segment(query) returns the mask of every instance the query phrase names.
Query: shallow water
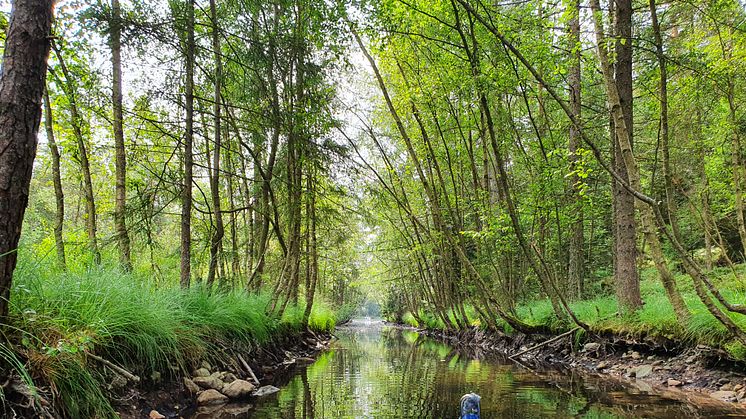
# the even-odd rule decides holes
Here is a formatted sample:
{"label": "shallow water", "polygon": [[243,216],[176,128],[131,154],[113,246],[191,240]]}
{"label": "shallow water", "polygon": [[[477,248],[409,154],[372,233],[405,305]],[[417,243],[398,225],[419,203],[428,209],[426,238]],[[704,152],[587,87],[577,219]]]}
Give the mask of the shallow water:
{"label": "shallow water", "polygon": [[380,322],[357,321],[336,331],[339,339],[311,365],[296,368],[280,392],[255,402],[254,408],[240,416],[254,418],[457,418],[459,400],[464,393],[475,392],[482,396],[482,418],[536,418],[540,417],[563,418],[571,417],[594,418],[641,417],[744,417],[724,405],[690,404],[679,395],[653,394],[644,384],[637,388],[603,379],[585,378],[566,372],[536,372],[499,360],[480,360],[461,355],[448,346],[422,336],[415,332],[387,326]]}

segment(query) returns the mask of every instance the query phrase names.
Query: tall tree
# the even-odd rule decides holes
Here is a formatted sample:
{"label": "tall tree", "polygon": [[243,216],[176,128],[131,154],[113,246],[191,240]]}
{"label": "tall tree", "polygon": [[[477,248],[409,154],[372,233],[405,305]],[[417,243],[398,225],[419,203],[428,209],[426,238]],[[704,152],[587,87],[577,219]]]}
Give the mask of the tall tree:
{"label": "tall tree", "polygon": [[224,233],[220,194],[220,160],[222,144],[221,115],[222,105],[221,86],[223,74],[221,46],[216,3],[215,0],[210,0],[210,14],[212,25],[212,43],[215,62],[214,85],[214,101],[213,105],[214,121],[214,147],[212,169],[210,180],[210,187],[212,199],[212,212],[214,216],[214,231],[211,239],[210,250],[210,257],[207,280],[208,287],[212,285],[215,279],[221,256],[220,252]]}
{"label": "tall tree", "polygon": [[191,223],[192,201],[193,165],[194,117],[194,79],[195,57],[194,10],[194,0],[186,0],[186,19],[185,72],[185,115],[184,154],[183,181],[181,195],[181,209],[180,248],[180,284],[182,288],[189,288],[191,279]]}
{"label": "tall tree", "polygon": [[[571,289],[571,295],[582,297],[584,284],[584,227],[582,195],[582,179],[579,172],[581,168],[579,164],[581,139],[578,129],[574,124],[570,124],[569,135],[569,144],[572,197],[572,217],[570,237],[568,278]],[[575,118],[580,122],[582,109],[581,94],[581,54],[582,46],[580,36],[580,0],[575,0],[571,6],[571,17],[569,23],[570,68],[568,78],[570,105]]]}
{"label": "tall tree", "polygon": [[86,227],[89,243],[89,248],[96,264],[101,264],[101,256],[98,244],[97,231],[97,216],[90,161],[83,132],[83,126],[84,122],[80,114],[77,99],[78,94],[77,85],[69,69],[63,56],[62,52],[56,44],[52,43],[52,47],[57,57],[64,80],[58,77],[56,73],[53,73],[65,92],[68,98],[70,108],[71,122],[73,132],[77,145],[77,150],[76,157],[81,167],[83,180],[83,191],[86,207]]}
{"label": "tall tree", "polygon": [[52,159],[51,163],[55,197],[55,202],[56,210],[55,214],[54,231],[55,243],[58,263],[63,270],[67,269],[64,240],[63,235],[63,228],[65,213],[64,194],[62,184],[60,162],[60,152],[55,137],[53,115],[48,90],[44,91],[44,99],[45,126],[47,139]]}
{"label": "tall tree", "polygon": [[112,68],[113,131],[115,151],[115,197],[114,220],[116,234],[120,257],[120,264],[125,271],[130,271],[132,267],[131,259],[130,240],[126,225],[126,179],[127,171],[125,143],[124,145],[122,80],[121,44],[122,18],[120,0],[111,0],[112,12],[110,26],[110,41]]}
{"label": "tall tree", "polygon": [[13,273],[17,260],[17,248],[29,195],[29,187],[37,145],[37,135],[41,120],[41,104],[46,82],[47,64],[50,46],[54,2],[50,0],[16,0],[13,4],[7,35],[0,78],[0,147],[3,151],[0,155],[0,322],[7,318]]}
{"label": "tall tree", "polygon": [[[612,116],[612,158],[614,170],[621,175],[625,182],[630,183],[620,142],[628,142],[631,148],[633,144],[633,91],[632,68],[632,16],[633,12],[631,0],[614,0],[610,3],[615,4],[613,22],[614,20],[615,52],[616,60],[613,66],[613,82],[618,93],[619,104],[609,102],[610,107],[619,105],[625,126],[625,133],[628,137],[623,139],[619,138],[619,121]],[[632,312],[641,307],[640,280],[637,268],[637,227],[635,217],[635,198],[616,181],[612,181],[613,206],[612,225],[614,236],[614,274],[617,297],[621,307]],[[606,45],[599,45],[599,48],[606,48]]]}

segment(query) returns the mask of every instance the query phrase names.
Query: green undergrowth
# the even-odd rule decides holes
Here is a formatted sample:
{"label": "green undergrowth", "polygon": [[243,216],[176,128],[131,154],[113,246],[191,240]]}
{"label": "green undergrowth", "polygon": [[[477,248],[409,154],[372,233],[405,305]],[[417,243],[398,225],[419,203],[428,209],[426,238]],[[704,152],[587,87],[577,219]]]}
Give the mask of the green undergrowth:
{"label": "green undergrowth", "polygon": [[[108,399],[107,384],[112,382],[113,373],[100,362],[87,354],[93,354],[124,368],[141,377],[147,386],[156,372],[165,378],[173,377],[204,359],[217,363],[235,359],[234,351],[248,352],[260,345],[268,345],[303,331],[303,305],[290,305],[281,317],[266,314],[271,299],[268,293],[252,294],[242,291],[208,291],[198,286],[186,291],[174,286],[154,286],[150,279],[106,268],[74,273],[58,273],[21,266],[16,272],[12,297],[10,324],[4,327],[6,338],[15,345],[0,345],[0,364],[12,368],[27,384],[38,383],[61,415],[69,417],[110,417],[115,415]],[[333,330],[337,321],[335,311],[324,301],[316,300],[308,326],[313,330],[320,332]]]}
{"label": "green undergrowth", "polygon": [[[633,314],[617,315],[618,309],[616,298],[612,295],[602,295],[591,299],[570,302],[570,307],[579,320],[589,325],[592,330],[599,333],[610,333],[631,338],[657,337],[669,339],[683,345],[703,344],[727,350],[735,359],[746,360],[746,347],[734,340],[722,324],[713,317],[696,295],[690,278],[683,274],[677,276],[677,283],[692,316],[686,325],[682,326],[678,321],[654,269],[647,269],[642,272],[641,291],[644,307]],[[548,299],[525,301],[516,308],[517,317],[530,325],[544,326],[556,333],[561,333],[569,330],[576,325],[557,318]],[[733,273],[730,269],[720,268],[715,270],[711,276],[726,299],[733,304],[746,305],[746,284],[743,280],[746,276],[746,265],[738,265]],[[443,330],[445,326],[442,320],[421,310],[418,314],[419,322],[411,312],[405,313],[402,319],[403,323],[416,327]],[[734,322],[746,331],[746,316],[735,313],[728,313]],[[505,322],[498,320],[499,326],[507,333],[514,332]],[[470,324],[478,324],[474,316],[469,314]]]}

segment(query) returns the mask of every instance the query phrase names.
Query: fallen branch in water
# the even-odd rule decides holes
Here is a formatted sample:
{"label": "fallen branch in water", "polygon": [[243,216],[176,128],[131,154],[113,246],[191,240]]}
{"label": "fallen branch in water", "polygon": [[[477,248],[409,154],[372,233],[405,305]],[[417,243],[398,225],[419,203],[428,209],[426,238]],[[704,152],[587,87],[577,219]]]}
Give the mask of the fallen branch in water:
{"label": "fallen branch in water", "polygon": [[140,381],[140,378],[121,367],[111,362],[92,353],[86,352],[86,355],[95,360],[113,369],[121,375],[127,379],[131,381],[136,383]]}

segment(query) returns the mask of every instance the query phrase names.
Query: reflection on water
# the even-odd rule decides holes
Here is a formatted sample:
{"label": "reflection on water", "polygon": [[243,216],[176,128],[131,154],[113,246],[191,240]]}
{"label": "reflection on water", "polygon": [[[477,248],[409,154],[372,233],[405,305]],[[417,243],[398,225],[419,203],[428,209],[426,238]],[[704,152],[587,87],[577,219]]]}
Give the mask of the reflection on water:
{"label": "reflection on water", "polygon": [[704,417],[725,416],[727,412],[708,410],[621,386],[607,381],[587,381],[567,373],[535,373],[507,363],[470,359],[455,352],[448,346],[426,338],[414,332],[385,326],[379,322],[358,322],[337,331],[339,340],[311,366],[300,367],[280,392],[258,402],[250,417],[255,418],[457,418],[459,398],[465,393],[476,392],[482,396],[482,418],[580,417],[591,418],[642,417]]}

